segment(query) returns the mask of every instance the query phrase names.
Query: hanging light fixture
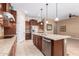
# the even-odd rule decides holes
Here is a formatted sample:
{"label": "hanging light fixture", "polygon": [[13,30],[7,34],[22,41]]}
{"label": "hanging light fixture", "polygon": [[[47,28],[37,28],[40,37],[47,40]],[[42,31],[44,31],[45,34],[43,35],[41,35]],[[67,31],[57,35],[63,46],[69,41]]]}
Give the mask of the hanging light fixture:
{"label": "hanging light fixture", "polygon": [[2,16],[4,15],[0,14],[0,18],[4,17]]}
{"label": "hanging light fixture", "polygon": [[49,22],[47,21],[48,19],[48,3],[46,3],[46,24]]}
{"label": "hanging light fixture", "polygon": [[[41,7],[40,11],[41,9],[41,22],[42,20],[42,11],[43,9]],[[42,21],[41,24],[42,25],[43,25]]]}
{"label": "hanging light fixture", "polygon": [[56,2],[56,16],[55,21],[59,21],[58,14],[58,4]]}

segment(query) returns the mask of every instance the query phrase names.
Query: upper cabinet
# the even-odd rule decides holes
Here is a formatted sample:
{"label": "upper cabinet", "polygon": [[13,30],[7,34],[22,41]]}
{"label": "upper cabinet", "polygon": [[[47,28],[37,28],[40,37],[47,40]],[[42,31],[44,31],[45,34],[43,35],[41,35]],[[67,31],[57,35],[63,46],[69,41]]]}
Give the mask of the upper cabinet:
{"label": "upper cabinet", "polygon": [[1,11],[5,12],[10,10],[11,8],[11,4],[9,3],[0,3],[0,11]]}
{"label": "upper cabinet", "polygon": [[31,26],[36,25],[37,25],[37,20],[31,19],[30,22]]}
{"label": "upper cabinet", "polygon": [[12,7],[10,3],[0,3],[0,14],[3,15],[3,18],[0,18],[0,23],[2,27],[3,25],[4,31],[4,35],[15,35],[16,33],[16,22],[17,12],[16,11],[12,9]]}
{"label": "upper cabinet", "polygon": [[40,30],[44,30],[44,21],[40,21],[42,22],[38,22],[38,25]]}
{"label": "upper cabinet", "polygon": [[[15,20],[13,20],[11,19],[12,20],[8,19],[8,21],[6,20],[3,20],[4,26],[5,27],[10,27],[12,25],[10,24],[15,24],[16,22],[16,11],[11,9],[13,8],[12,7],[10,3],[0,3],[0,14],[5,14],[8,16],[9,14],[9,18],[12,18],[10,16],[12,15],[13,16]],[[3,18],[5,19],[5,17]],[[4,12],[5,12],[6,13],[4,13]],[[8,13],[8,12],[9,12],[10,13]],[[6,19],[7,19],[7,18],[6,17]]]}

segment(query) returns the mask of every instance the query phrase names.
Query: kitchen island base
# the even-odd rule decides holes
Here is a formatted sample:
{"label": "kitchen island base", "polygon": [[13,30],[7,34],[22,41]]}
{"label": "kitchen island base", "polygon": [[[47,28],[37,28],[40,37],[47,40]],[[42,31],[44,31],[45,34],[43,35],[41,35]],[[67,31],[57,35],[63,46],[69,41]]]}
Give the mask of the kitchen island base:
{"label": "kitchen island base", "polygon": [[[61,40],[52,40],[48,38],[45,38],[46,37],[38,36],[38,35],[33,35],[33,42],[35,46],[46,56],[64,56],[64,39],[61,39]],[[46,42],[47,40],[50,40],[49,42],[46,43],[44,42],[44,39],[46,39]],[[39,40],[41,40],[41,44],[39,43]],[[41,51],[39,48],[41,46]],[[40,37],[40,39],[39,38]],[[39,46],[39,45],[41,45]]]}

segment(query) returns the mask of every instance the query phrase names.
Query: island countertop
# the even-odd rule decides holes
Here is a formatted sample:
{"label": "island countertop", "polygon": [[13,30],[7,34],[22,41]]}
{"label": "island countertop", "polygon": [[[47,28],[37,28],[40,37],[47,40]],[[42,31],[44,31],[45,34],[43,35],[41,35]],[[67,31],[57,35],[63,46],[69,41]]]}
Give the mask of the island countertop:
{"label": "island countertop", "polygon": [[32,34],[40,36],[51,39],[52,40],[59,40],[69,38],[71,38],[71,36],[62,35],[54,34],[50,34],[38,33],[32,33]]}
{"label": "island countertop", "polygon": [[13,36],[15,37],[4,39],[0,39],[0,56],[8,56],[10,53],[12,46],[14,43],[16,39],[16,36]]}

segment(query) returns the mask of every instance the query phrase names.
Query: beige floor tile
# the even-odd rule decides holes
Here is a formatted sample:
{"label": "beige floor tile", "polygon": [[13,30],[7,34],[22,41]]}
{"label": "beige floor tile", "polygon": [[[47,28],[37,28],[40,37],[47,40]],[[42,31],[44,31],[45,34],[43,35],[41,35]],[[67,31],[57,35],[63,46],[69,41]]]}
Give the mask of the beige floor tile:
{"label": "beige floor tile", "polygon": [[22,43],[17,44],[16,56],[43,56],[43,55],[33,44],[32,40],[25,40],[25,42],[20,42]]}
{"label": "beige floor tile", "polygon": [[70,40],[67,40],[67,53],[71,56],[79,56],[79,40],[72,39],[68,39]]}

